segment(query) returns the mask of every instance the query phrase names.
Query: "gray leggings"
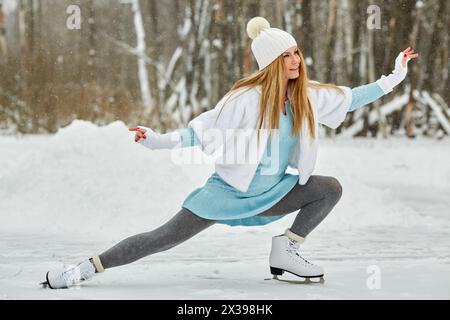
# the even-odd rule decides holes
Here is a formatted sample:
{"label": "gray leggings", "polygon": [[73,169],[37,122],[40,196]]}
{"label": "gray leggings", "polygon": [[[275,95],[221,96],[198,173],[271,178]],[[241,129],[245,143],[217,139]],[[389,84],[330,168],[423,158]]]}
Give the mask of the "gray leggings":
{"label": "gray leggings", "polygon": [[[101,263],[105,269],[131,263],[146,256],[169,249],[187,240],[203,230],[213,225],[216,221],[202,218],[183,207],[176,215],[163,225],[151,231],[139,234],[126,238],[111,248],[99,255]],[[279,202],[259,215],[266,216],[285,214],[300,210],[289,230],[302,237],[306,237],[329,213],[339,200],[342,194],[342,187],[336,178],[327,176],[313,175],[305,185],[296,184]]]}

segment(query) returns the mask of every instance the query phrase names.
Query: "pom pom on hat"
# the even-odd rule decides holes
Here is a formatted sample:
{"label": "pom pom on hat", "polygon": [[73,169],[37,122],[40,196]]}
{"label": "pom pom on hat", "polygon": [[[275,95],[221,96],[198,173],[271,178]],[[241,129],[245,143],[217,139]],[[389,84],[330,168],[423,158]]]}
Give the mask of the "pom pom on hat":
{"label": "pom pom on hat", "polygon": [[247,24],[247,28],[246,28],[248,36],[252,39],[254,39],[259,35],[262,30],[270,28],[270,24],[269,23],[265,18],[261,17],[253,17]]}

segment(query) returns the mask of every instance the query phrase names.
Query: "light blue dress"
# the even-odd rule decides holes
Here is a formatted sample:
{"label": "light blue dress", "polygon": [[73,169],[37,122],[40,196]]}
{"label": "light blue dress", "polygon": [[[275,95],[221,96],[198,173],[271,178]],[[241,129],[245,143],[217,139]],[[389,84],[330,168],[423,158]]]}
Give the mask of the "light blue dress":
{"label": "light blue dress", "polygon": [[[192,191],[184,201],[182,206],[199,216],[208,219],[215,220],[219,223],[234,226],[247,226],[264,225],[284,217],[287,213],[282,215],[266,217],[256,215],[270,208],[280,201],[298,182],[299,176],[291,174],[285,172],[288,166],[288,162],[292,146],[298,142],[299,136],[292,136],[292,114],[289,101],[285,103],[286,115],[280,111],[279,135],[274,135],[273,140],[269,139],[262,159],[258,166],[252,181],[247,191],[243,192],[238,190],[227,183],[215,172],[208,179],[203,186]],[[376,83],[372,83],[352,89],[352,104],[348,111],[352,111],[377,99],[384,94],[381,88]],[[198,145],[199,141],[191,127],[180,131],[183,147]],[[279,151],[271,154],[271,143],[278,143]],[[273,174],[267,174],[268,170],[272,170],[277,169]]]}

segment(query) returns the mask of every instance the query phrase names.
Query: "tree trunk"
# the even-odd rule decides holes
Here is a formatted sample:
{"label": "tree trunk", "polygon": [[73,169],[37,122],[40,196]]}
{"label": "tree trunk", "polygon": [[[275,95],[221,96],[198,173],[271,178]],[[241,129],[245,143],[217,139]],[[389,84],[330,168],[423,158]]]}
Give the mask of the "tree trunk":
{"label": "tree trunk", "polygon": [[152,109],[152,99],[150,91],[148,73],[147,69],[146,62],[142,55],[145,55],[146,51],[145,32],[139,0],[131,0],[132,6],[133,18],[136,36],[136,40],[137,44],[136,46],[138,69],[138,76],[141,94],[142,103],[146,114],[150,114]]}
{"label": "tree trunk", "polygon": [[6,61],[7,54],[7,50],[5,34],[6,34],[5,21],[2,2],[1,4],[0,2],[0,64],[4,64]]}
{"label": "tree trunk", "polygon": [[[369,71],[368,73],[369,83],[374,83],[377,79],[376,74],[375,59],[374,36],[374,30],[368,30],[368,61]],[[387,126],[386,119],[381,110],[381,105],[380,100],[373,101],[373,104],[378,116],[378,128],[374,129],[376,130],[375,135],[381,134],[382,138],[387,138]]]}
{"label": "tree trunk", "polygon": [[[410,77],[411,81],[411,87],[409,100],[407,105],[405,109],[405,116],[404,118],[405,122],[404,126],[405,126],[406,133],[409,138],[415,138],[414,128],[413,115],[413,111],[416,105],[416,101],[413,94],[414,91],[417,87],[421,76],[418,64],[413,64],[411,67],[411,73]],[[418,36],[421,21],[422,17],[422,6],[420,0],[417,0],[414,12],[414,22],[412,30],[410,34],[409,41],[409,46],[415,49]]]}
{"label": "tree trunk", "polygon": [[87,79],[91,85],[95,84],[96,80],[96,68],[95,64],[96,48],[96,39],[95,34],[96,30],[95,15],[94,5],[93,0],[89,0],[88,5],[88,22],[88,46]]}
{"label": "tree trunk", "polygon": [[337,12],[336,4],[336,0],[329,0],[329,6],[327,26],[326,35],[326,60],[324,64],[326,66],[325,77],[325,82],[331,82],[333,77],[332,73],[335,69],[333,68],[334,60],[334,52],[335,54],[334,48],[336,40],[336,30],[335,26],[336,22],[336,10]]}

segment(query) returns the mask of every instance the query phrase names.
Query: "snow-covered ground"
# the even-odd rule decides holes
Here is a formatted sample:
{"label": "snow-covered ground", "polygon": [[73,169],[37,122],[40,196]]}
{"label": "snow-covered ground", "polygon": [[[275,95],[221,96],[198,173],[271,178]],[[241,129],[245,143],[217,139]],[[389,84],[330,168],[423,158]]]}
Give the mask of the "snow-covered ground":
{"label": "snow-covered ground", "polygon": [[[70,290],[42,290],[38,285],[48,269],[77,262],[95,253],[100,253],[127,236],[153,229],[172,217],[180,208],[180,204],[193,189],[202,185],[213,170],[212,164],[194,165],[177,163],[169,150],[152,151],[134,143],[133,135],[121,121],[102,127],[83,121],[76,121],[55,135],[12,137],[0,137],[0,298],[5,299],[349,299],[450,299],[450,139],[439,140],[394,138],[387,140],[363,139],[322,140],[315,174],[336,176],[344,188],[341,200],[327,218],[311,234],[303,246],[304,256],[325,268],[326,280],[324,284],[302,285],[263,280],[269,276],[268,257],[272,236],[281,233],[295,219],[295,212],[270,225],[256,227],[234,227],[216,225],[175,248],[140,260],[129,265],[108,270],[91,281]],[[200,155],[200,149],[192,148]]]}

